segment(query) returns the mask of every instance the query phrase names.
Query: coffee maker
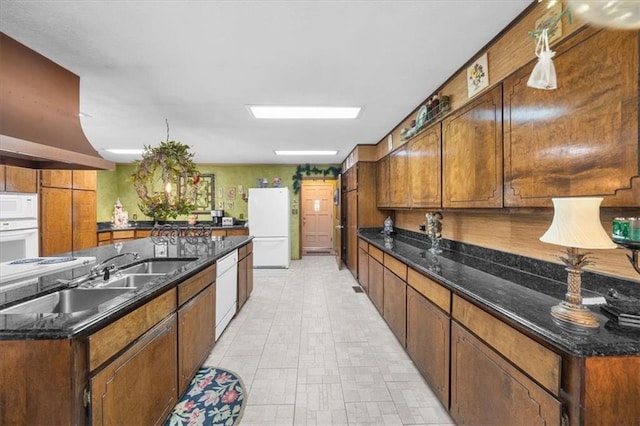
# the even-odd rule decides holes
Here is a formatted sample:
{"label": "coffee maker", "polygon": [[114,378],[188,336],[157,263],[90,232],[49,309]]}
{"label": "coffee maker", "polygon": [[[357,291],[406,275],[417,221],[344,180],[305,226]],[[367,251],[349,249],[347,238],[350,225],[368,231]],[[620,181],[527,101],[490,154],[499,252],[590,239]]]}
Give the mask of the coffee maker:
{"label": "coffee maker", "polygon": [[224,210],[211,210],[212,222],[213,226],[222,226],[222,219],[224,215]]}

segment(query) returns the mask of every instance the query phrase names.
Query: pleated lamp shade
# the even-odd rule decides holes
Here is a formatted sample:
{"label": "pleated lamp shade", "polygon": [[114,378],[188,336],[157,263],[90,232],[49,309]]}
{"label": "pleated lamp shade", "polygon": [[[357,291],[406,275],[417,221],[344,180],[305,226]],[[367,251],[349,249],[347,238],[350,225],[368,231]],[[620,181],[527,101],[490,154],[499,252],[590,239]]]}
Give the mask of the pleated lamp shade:
{"label": "pleated lamp shade", "polygon": [[601,197],[577,197],[575,198],[553,198],[554,214],[552,222],[549,228],[539,239],[544,242],[567,247],[590,249],[613,249],[617,247],[603,228],[600,219],[600,212]]}

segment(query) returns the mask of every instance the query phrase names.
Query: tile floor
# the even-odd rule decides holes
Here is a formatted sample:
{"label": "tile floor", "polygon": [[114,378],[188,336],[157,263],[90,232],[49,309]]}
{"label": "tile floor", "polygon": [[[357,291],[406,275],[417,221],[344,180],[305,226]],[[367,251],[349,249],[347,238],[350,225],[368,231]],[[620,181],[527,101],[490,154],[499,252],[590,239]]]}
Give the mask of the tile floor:
{"label": "tile floor", "polygon": [[448,425],[454,423],[423,379],[406,353],[366,295],[352,290],[357,283],[348,270],[338,271],[333,256],[311,256],[292,262],[289,270],[255,270],[253,293],[243,308],[220,338],[205,364],[229,369],[239,374],[249,392],[241,425]]}

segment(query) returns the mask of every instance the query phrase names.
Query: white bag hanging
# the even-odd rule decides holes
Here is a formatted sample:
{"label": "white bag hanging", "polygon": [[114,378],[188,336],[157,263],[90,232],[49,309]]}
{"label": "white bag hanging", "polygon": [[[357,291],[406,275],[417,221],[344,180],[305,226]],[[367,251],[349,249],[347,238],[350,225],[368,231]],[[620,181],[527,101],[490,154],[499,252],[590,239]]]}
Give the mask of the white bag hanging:
{"label": "white bag hanging", "polygon": [[557,84],[556,73],[552,58],[556,53],[549,49],[548,30],[544,28],[538,38],[536,46],[535,53],[538,58],[538,62],[534,68],[527,83],[527,86],[538,89],[549,90],[557,89]]}

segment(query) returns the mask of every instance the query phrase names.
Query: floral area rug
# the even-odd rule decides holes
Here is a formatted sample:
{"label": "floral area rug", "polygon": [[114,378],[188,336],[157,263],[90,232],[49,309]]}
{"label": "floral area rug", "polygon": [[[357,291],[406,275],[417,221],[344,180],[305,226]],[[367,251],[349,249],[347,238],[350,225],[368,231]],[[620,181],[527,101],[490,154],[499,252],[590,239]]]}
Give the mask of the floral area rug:
{"label": "floral area rug", "polygon": [[243,404],[245,400],[245,392],[241,379],[233,373],[219,368],[202,367],[191,382],[187,391],[167,419],[165,426],[187,425],[200,426],[219,425],[230,426],[238,423],[243,413]]}

